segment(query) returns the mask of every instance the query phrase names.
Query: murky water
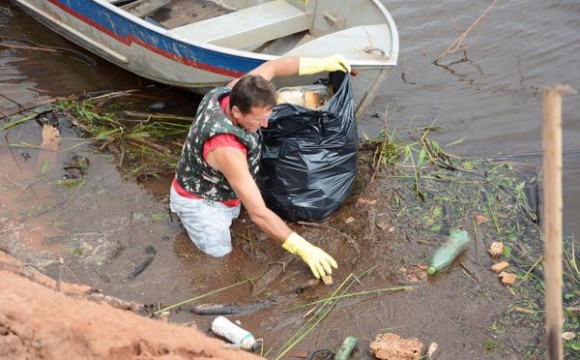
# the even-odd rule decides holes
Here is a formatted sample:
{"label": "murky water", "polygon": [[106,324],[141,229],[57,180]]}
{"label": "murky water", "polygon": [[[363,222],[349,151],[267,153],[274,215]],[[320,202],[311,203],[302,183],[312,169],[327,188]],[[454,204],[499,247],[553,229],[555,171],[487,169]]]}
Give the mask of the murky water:
{"label": "murky water", "polygon": [[[440,132],[432,138],[443,144],[465,139],[450,152],[478,157],[530,153],[538,154],[538,162],[542,162],[542,89],[558,84],[568,84],[577,90],[580,85],[580,63],[574,59],[580,52],[580,44],[574,40],[580,28],[580,2],[498,1],[492,9],[464,40],[465,52],[458,51],[442,58],[437,66],[432,62],[485,11],[492,1],[477,3],[445,0],[427,5],[420,1],[383,1],[393,14],[399,30],[401,47],[399,65],[392,72],[375,103],[376,111],[381,113],[387,103],[390,124],[401,137],[405,137],[408,130],[433,125],[440,127]],[[575,220],[580,209],[579,203],[580,191],[578,170],[580,142],[580,103],[577,96],[567,96],[563,103],[563,145],[571,154],[565,158],[564,166],[565,200],[565,227],[568,234],[578,234],[580,229]],[[370,133],[376,133],[382,124],[375,119],[365,119],[363,126]]]}
{"label": "murky water", "polygon": [[[580,89],[580,66],[575,55],[580,53],[580,44],[575,39],[580,26],[580,4],[572,2],[499,1],[463,41],[464,49],[444,56],[436,66],[433,61],[487,9],[488,3],[475,4],[451,0],[429,4],[427,10],[421,1],[384,1],[395,18],[400,34],[400,62],[383,86],[367,116],[361,120],[360,132],[372,137],[382,129],[383,121],[372,115],[383,115],[387,104],[390,129],[404,139],[408,130],[433,125],[440,129],[434,139],[443,144],[464,140],[451,150],[459,155],[492,156],[510,154],[537,153],[541,161],[542,89],[557,84],[567,84]],[[2,48],[0,91],[0,112],[11,113],[19,108],[11,99],[26,107],[60,96],[103,89],[124,89],[143,86],[143,80],[93,56],[98,65],[90,65],[69,54]],[[45,45],[80,50],[7,4],[0,15],[2,36],[14,37]],[[580,150],[580,103],[577,96],[564,97],[563,116],[564,148],[569,151]],[[580,210],[573,179],[577,179],[577,155],[567,157],[564,168],[566,225],[568,233],[578,233],[579,228],[570,228],[574,222],[569,220]]]}
{"label": "murky water", "polygon": [[[60,150],[52,171],[46,171],[38,161],[41,127],[34,121],[2,133],[0,152],[0,235],[15,255],[31,261],[49,274],[57,274],[59,257],[63,257],[70,271],[63,271],[67,281],[84,281],[111,294],[141,302],[171,304],[265,271],[284,254],[280,249],[260,249],[270,245],[266,239],[249,239],[225,259],[208,259],[194,249],[168,214],[165,198],[170,178],[157,180],[145,190],[139,185],[123,179],[108,155],[93,150],[70,129],[63,129]],[[401,48],[399,65],[392,71],[366,116],[360,122],[360,135],[376,136],[383,126],[383,114],[388,105],[389,129],[405,140],[410,130],[435,125],[439,130],[430,137],[442,145],[464,140],[448,149],[453,154],[475,157],[526,156],[527,161],[542,163],[542,87],[563,83],[580,90],[580,44],[577,39],[580,28],[580,2],[499,1],[463,41],[464,49],[445,56],[435,65],[434,60],[492,3],[449,0],[428,3],[413,1],[382,1],[390,10],[399,28]],[[138,88],[150,83],[88,54],[97,64],[69,52],[51,52],[2,45],[23,45],[14,38],[42,45],[82,51],[37,23],[3,0],[0,4],[0,110],[2,116],[64,96],[100,90]],[[359,329],[362,342],[371,340],[377,329],[389,329],[395,324],[407,324],[399,332],[420,337],[439,332],[440,326],[449,330],[437,341],[446,344],[447,355],[474,354],[463,358],[497,358],[489,353],[485,357],[475,343],[453,344],[454,337],[469,338],[462,330],[472,321],[489,320],[494,313],[493,305],[480,298],[467,298],[451,317],[435,314],[419,319],[412,304],[392,309],[391,303],[409,303],[406,294],[396,294],[387,301],[374,303],[387,315],[379,317],[363,300],[354,300],[339,308],[320,340],[342,340],[344,328]],[[580,204],[580,103],[577,95],[564,98],[563,115],[564,141],[564,235],[579,237],[580,225],[577,220]],[[84,188],[65,191],[53,185],[63,176],[60,170],[72,154],[80,154],[91,161],[90,175]],[[246,317],[246,324],[259,330],[261,325],[271,332],[283,331],[289,324],[300,321],[301,314],[292,313],[282,316],[272,309],[256,321]],[[453,287],[466,289],[474,285],[456,272],[449,276],[450,285],[440,284],[439,291],[422,289],[419,295],[426,304],[436,304]],[[199,98],[177,90],[160,87],[156,93],[161,100],[177,102],[177,113],[190,114]],[[146,256],[144,250],[147,245],[154,245],[158,252],[149,270],[132,282],[126,277]],[[277,290],[288,292],[308,278],[295,267],[283,276]],[[378,287],[392,285],[386,264],[373,279]],[[247,296],[247,287],[210,300],[224,301]],[[327,232],[305,229],[312,236],[333,236]],[[341,258],[345,274],[356,266]],[[512,356],[519,347],[513,344],[502,353]],[[485,280],[477,286],[493,288],[498,284]],[[182,311],[177,320],[186,322],[192,316]],[[470,329],[480,338],[485,336],[485,329]],[[353,321],[350,309],[358,305],[358,317]],[[200,328],[207,327],[209,320],[196,319]],[[112,258],[118,260],[103,266],[102,260]],[[31,255],[27,248],[37,248],[37,255]]]}

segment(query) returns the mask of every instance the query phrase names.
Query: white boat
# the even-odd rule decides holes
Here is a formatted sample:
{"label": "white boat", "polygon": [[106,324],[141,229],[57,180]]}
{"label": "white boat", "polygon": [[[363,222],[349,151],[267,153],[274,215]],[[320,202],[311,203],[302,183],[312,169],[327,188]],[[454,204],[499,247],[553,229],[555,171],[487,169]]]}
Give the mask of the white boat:
{"label": "white boat", "polygon": [[[389,68],[397,64],[399,44],[397,28],[390,14],[379,0],[131,0],[11,0],[34,18],[78,45],[135,74],[163,83],[202,92],[240,76],[267,60],[282,56],[322,57],[340,53],[348,59],[353,69],[353,90],[356,108],[360,110],[366,107]],[[276,79],[278,86],[305,85],[310,79],[301,78]]]}

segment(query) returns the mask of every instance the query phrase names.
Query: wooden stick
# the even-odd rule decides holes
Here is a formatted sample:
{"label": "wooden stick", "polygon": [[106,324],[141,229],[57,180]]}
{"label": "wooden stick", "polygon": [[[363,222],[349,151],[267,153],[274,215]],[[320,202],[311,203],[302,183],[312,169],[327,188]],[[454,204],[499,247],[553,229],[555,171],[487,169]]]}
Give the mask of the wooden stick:
{"label": "wooden stick", "polygon": [[471,24],[465,31],[448,46],[446,50],[439,54],[435,60],[436,63],[445,56],[450,53],[457,51],[460,47],[463,41],[467,36],[472,29],[476,26],[494,6],[498,0],[493,0],[492,4],[490,4],[486,10]]}
{"label": "wooden stick", "polygon": [[57,50],[48,48],[36,47],[31,46],[15,45],[8,44],[2,43],[4,44],[0,44],[0,47],[2,47],[14,49],[20,49],[29,50],[42,51],[54,53],[58,52]]}
{"label": "wooden stick", "polygon": [[562,298],[562,209],[563,205],[562,192],[562,137],[561,118],[562,94],[570,90],[567,86],[559,85],[544,92],[543,105],[543,118],[544,172],[545,181],[544,192],[545,205],[544,209],[545,221],[544,229],[545,243],[545,275],[546,297],[545,311],[546,315],[546,332],[548,348],[548,360],[559,360],[563,359],[562,327],[563,323]]}

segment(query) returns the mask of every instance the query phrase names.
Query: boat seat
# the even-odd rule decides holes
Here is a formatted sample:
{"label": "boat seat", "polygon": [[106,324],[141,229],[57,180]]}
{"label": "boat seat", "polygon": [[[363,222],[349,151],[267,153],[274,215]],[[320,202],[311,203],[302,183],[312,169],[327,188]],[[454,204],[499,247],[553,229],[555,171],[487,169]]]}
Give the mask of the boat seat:
{"label": "boat seat", "polygon": [[355,60],[384,61],[389,59],[391,55],[388,51],[392,48],[389,27],[385,24],[378,24],[376,25],[364,25],[352,27],[310,40],[300,44],[284,55],[290,56],[300,56],[321,57],[328,56],[338,53],[343,55],[348,59]]}
{"label": "boat seat", "polygon": [[204,42],[231,48],[240,49],[262,44],[269,41],[309,29],[309,20],[305,12],[283,0],[276,0],[194,23],[178,27],[168,31],[168,34],[178,35],[194,41]]}

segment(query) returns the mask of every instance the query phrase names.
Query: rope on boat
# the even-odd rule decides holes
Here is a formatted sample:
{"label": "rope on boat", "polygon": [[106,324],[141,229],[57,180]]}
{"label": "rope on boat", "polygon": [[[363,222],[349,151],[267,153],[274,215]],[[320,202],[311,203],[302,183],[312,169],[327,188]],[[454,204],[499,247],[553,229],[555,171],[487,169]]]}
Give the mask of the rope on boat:
{"label": "rope on boat", "polygon": [[387,77],[388,70],[387,68],[383,68],[377,77],[364,98],[361,103],[357,110],[355,115],[355,119],[360,120],[361,116],[366,112],[370,104],[374,99],[379,88],[382,83]]}

